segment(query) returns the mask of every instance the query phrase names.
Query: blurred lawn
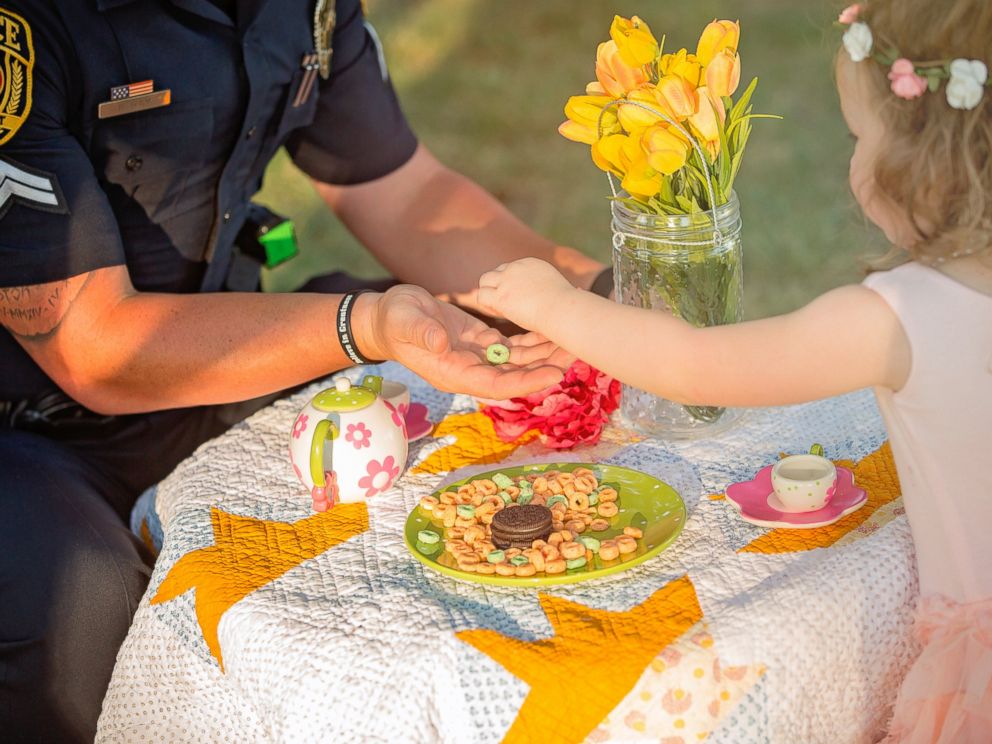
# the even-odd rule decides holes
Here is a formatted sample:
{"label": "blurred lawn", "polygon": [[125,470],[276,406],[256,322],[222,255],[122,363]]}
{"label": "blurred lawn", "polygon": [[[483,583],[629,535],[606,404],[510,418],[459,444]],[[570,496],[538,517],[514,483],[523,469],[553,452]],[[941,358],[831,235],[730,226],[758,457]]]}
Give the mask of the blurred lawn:
{"label": "blurred lawn", "polygon": [[[556,133],[567,96],[580,93],[592,78],[596,44],[605,39],[614,13],[642,16],[658,37],[666,33],[668,51],[694,47],[702,27],[714,17],[740,17],[744,84],[757,75],[756,111],[782,114],[784,121],[757,121],[737,184],[743,208],[745,257],[745,316],[752,318],[793,309],[830,287],[861,279],[859,258],[882,247],[883,238],[863,221],[847,188],[847,167],[851,146],[838,108],[831,59],[840,37],[830,25],[842,2],[763,0],[682,2],[582,0],[370,0],[370,16],[380,34],[399,96],[418,136],[441,160],[480,182],[537,231],[607,261],[610,252],[607,178],[590,161],[587,147],[566,141]],[[341,267],[361,276],[381,276],[386,272],[337,222],[284,155],[271,165],[260,200],[296,220],[305,254],[265,277],[268,288],[291,289],[311,275]]]}

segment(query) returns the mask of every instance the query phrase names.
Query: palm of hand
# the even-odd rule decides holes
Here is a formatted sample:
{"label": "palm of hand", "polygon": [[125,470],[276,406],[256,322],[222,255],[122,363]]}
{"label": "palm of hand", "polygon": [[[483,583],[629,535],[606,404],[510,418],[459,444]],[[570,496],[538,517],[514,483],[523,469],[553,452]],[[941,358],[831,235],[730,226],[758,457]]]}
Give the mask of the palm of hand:
{"label": "palm of hand", "polygon": [[[392,289],[384,299],[387,303],[381,322],[380,337],[391,352],[390,356],[420,375],[438,389],[486,398],[501,399],[535,392],[558,382],[569,358],[557,348],[531,335],[507,339],[484,323],[452,305],[437,300],[424,290],[413,287],[400,287]],[[486,361],[486,348],[492,343],[505,343],[511,350],[510,362],[496,367]]]}

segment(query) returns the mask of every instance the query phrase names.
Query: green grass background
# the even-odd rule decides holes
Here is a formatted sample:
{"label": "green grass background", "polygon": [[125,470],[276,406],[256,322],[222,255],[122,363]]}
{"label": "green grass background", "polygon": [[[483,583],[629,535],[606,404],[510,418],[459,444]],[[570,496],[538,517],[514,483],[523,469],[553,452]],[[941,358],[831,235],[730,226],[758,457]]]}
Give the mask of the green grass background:
{"label": "green grass background", "polygon": [[[831,26],[841,3],[780,0],[715,1],[657,0],[370,0],[370,17],[381,37],[393,79],[407,115],[419,137],[442,161],[478,181],[537,231],[607,262],[610,251],[607,177],[590,162],[588,147],[567,141],[556,132],[567,96],[581,93],[593,76],[596,45],[607,38],[613,14],[640,15],[658,36],[667,35],[666,50],[694,49],[700,31],[713,17],[741,19],[742,86],[757,75],[756,111],[781,114],[783,121],[757,121],[736,187],[744,210],[745,317],[752,318],[794,309],[831,287],[862,278],[862,258],[883,248],[885,239],[861,217],[846,182],[851,146],[839,109],[831,64],[840,33]],[[311,275],[341,268],[361,276],[383,276],[385,271],[338,223],[284,154],[271,164],[260,200],[296,220],[304,254],[264,277],[267,288],[284,291],[294,288]]]}

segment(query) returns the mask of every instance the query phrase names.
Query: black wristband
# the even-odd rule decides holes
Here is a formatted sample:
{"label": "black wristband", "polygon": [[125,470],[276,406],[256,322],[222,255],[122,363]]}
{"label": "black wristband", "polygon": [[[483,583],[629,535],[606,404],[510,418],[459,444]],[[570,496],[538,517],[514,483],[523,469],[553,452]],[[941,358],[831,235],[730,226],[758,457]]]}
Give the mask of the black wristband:
{"label": "black wristband", "polygon": [[613,270],[612,266],[606,268],[601,272],[597,276],[592,283],[589,291],[607,299],[614,290],[614,279]]}
{"label": "black wristband", "polygon": [[352,362],[358,365],[367,364],[378,364],[382,361],[371,360],[362,355],[357,346],[351,327],[351,316],[357,296],[373,290],[357,290],[345,293],[338,308],[336,328],[339,342],[346,354]]}

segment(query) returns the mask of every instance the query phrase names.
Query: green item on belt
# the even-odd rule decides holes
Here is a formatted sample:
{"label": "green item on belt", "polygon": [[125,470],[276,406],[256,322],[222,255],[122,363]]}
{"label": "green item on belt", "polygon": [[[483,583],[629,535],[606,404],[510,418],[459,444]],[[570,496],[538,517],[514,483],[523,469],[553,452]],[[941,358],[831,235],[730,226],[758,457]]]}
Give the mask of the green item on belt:
{"label": "green item on belt", "polygon": [[258,241],[263,247],[265,251],[267,268],[273,268],[295,257],[299,252],[298,244],[294,225],[291,220],[287,220],[262,232],[258,235]]}

